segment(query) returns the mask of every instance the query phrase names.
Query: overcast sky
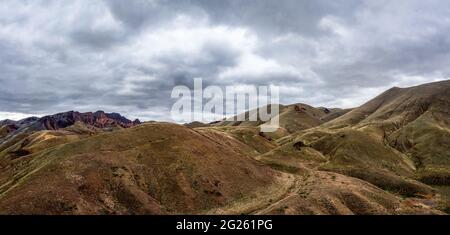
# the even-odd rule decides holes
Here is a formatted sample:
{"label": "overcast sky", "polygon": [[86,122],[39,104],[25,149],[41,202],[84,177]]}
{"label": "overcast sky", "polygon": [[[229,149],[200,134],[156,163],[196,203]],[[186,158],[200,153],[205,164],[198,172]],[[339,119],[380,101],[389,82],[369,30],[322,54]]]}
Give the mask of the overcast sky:
{"label": "overcast sky", "polygon": [[357,106],[392,86],[404,87],[450,78],[450,0],[374,0],[370,1],[340,0],[175,0],[171,1],[159,0],[64,0],[0,0],[0,119],[9,118],[16,119],[31,115],[42,115],[71,110],[119,112],[131,118],[167,120],[172,103],[170,93],[174,85],[192,84],[192,78],[201,77],[210,85],[280,85],[281,102],[287,104],[301,102],[316,106],[349,108]]}

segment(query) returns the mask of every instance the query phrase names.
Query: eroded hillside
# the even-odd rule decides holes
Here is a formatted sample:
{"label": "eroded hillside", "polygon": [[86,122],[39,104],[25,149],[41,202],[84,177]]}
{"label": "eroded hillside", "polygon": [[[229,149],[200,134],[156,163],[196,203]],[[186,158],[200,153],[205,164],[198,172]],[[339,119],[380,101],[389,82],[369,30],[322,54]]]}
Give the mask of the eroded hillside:
{"label": "eroded hillside", "polygon": [[[280,116],[281,129],[274,133],[261,133],[259,127],[263,122],[239,122],[227,121],[206,125],[199,123],[185,126],[167,123],[134,123],[116,115],[98,119],[75,118],[73,123],[53,128],[27,129],[28,123],[36,123],[37,118],[23,123],[7,121],[0,123],[0,214],[300,214],[441,214],[448,209],[450,164],[449,145],[450,81],[409,88],[393,88],[358,108],[347,110],[316,108],[301,104],[282,106]],[[117,125],[117,120],[131,125]]]}

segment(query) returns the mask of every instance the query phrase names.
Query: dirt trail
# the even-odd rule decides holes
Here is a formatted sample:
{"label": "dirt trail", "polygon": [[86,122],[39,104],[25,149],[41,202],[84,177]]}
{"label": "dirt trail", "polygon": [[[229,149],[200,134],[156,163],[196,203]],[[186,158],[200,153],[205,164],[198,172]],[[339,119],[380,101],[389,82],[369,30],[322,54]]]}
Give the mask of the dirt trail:
{"label": "dirt trail", "polygon": [[291,197],[296,195],[299,189],[300,185],[300,181],[299,177],[296,176],[296,178],[293,184],[289,189],[282,197],[268,205],[265,206],[257,209],[249,213],[253,215],[264,214],[265,211],[270,211],[270,209],[276,207],[281,204],[285,201],[289,199]]}
{"label": "dirt trail", "polygon": [[297,190],[301,181],[298,176],[281,172],[279,172],[279,175],[274,182],[271,187],[266,188],[256,191],[254,195],[250,197],[245,197],[241,199],[235,201],[229,205],[224,207],[202,212],[201,214],[255,214],[285,199],[294,194]]}

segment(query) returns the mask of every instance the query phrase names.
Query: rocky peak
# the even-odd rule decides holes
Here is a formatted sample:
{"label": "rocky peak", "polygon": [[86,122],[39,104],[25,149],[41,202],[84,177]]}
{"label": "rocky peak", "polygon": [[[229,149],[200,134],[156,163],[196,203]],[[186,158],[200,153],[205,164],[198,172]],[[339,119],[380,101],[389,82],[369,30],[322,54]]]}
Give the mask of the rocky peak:
{"label": "rocky peak", "polygon": [[37,121],[41,129],[55,130],[67,127],[79,122],[99,128],[104,128],[118,126],[126,128],[134,126],[141,123],[139,120],[132,121],[124,117],[117,113],[105,113],[104,111],[90,112],[82,113],[74,111],[68,111],[70,112],[61,113],[53,115],[46,116],[42,118]]}

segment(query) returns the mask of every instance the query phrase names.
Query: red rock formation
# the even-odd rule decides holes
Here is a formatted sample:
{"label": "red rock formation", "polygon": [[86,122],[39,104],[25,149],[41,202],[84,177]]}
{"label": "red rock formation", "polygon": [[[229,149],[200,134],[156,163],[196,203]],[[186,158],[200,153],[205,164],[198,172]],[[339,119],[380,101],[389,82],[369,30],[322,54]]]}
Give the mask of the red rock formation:
{"label": "red rock formation", "polygon": [[67,127],[72,125],[77,122],[81,122],[98,128],[102,128],[113,127],[118,126],[126,128],[134,126],[140,124],[139,120],[132,121],[116,113],[106,113],[102,111],[98,111],[94,113],[90,112],[83,113],[72,111],[68,112],[52,115],[43,117],[37,121],[38,125],[41,129],[55,130]]}

